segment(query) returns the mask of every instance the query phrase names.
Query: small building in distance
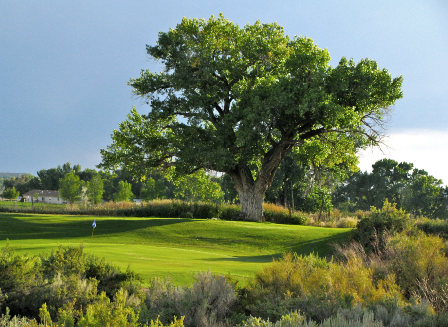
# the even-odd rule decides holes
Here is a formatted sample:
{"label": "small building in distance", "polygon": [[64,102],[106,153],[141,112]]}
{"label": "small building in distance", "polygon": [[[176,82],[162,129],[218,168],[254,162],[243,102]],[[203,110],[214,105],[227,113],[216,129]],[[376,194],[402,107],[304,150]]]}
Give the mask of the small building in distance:
{"label": "small building in distance", "polygon": [[59,197],[58,191],[52,190],[32,190],[22,195],[24,202],[29,202],[31,203],[33,199],[32,198],[36,193],[38,194],[37,199],[37,201],[35,197],[33,202],[43,203],[60,204],[64,204],[67,202],[66,201]]}

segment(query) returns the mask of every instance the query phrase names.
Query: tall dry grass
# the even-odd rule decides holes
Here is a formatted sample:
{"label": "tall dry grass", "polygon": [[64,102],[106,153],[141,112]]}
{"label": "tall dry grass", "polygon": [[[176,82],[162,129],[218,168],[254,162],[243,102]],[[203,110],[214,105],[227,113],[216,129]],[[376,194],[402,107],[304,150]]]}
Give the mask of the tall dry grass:
{"label": "tall dry grass", "polygon": [[[219,204],[207,202],[189,202],[172,199],[163,199],[146,202],[136,203],[131,201],[109,202],[93,205],[89,203],[82,203],[62,205],[48,205],[42,204],[32,207],[26,204],[21,205],[13,204],[0,204],[0,212],[53,214],[72,215],[112,216],[177,218],[191,218],[204,219],[217,218],[225,220],[236,220],[242,218],[238,214],[242,208],[238,205],[230,204]],[[288,208],[276,204],[268,203],[263,203],[263,213],[265,221],[280,224],[307,225],[327,227],[355,228],[358,220],[356,217],[348,217],[343,215],[336,209],[318,219],[318,214],[311,214],[298,211],[292,211]]]}

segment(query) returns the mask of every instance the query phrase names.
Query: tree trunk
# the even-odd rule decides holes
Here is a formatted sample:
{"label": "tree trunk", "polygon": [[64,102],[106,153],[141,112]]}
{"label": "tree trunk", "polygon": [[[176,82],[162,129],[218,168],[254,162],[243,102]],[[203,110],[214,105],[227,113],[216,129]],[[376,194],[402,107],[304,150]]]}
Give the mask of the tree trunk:
{"label": "tree trunk", "polygon": [[282,145],[274,148],[267,152],[263,158],[261,167],[254,178],[251,170],[248,165],[242,164],[226,172],[235,182],[235,187],[239,195],[241,204],[241,213],[245,214],[245,219],[251,221],[263,221],[263,205],[265,193],[271,185],[277,170],[282,160],[285,153],[291,149],[291,144],[287,142],[282,142]]}
{"label": "tree trunk", "polygon": [[294,214],[294,199],[293,186],[292,179],[291,182],[291,203],[292,211]]}
{"label": "tree trunk", "polygon": [[263,221],[263,205],[265,193],[258,190],[254,187],[245,187],[245,190],[242,190],[239,194],[241,205],[241,212],[245,214],[245,219],[249,221]]}

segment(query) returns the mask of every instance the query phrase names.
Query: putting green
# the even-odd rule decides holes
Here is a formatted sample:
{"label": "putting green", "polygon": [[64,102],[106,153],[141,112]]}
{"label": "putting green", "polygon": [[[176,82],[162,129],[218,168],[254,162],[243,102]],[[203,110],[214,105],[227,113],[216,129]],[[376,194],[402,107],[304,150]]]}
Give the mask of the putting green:
{"label": "putting green", "polygon": [[[0,216],[0,246],[3,247],[7,242],[19,253],[34,255],[56,249],[59,245],[68,246],[84,246],[86,252],[92,253],[120,266],[124,269],[128,268],[140,274],[147,282],[153,277],[169,277],[176,284],[181,285],[191,283],[196,272],[210,270],[215,273],[229,276],[243,284],[267,263],[289,251],[305,254],[313,252],[323,256],[331,253],[331,243],[342,241],[349,237],[350,229],[339,229],[246,222],[188,219],[102,217],[49,215],[2,214]],[[95,219],[98,226],[93,230],[92,224]]]}

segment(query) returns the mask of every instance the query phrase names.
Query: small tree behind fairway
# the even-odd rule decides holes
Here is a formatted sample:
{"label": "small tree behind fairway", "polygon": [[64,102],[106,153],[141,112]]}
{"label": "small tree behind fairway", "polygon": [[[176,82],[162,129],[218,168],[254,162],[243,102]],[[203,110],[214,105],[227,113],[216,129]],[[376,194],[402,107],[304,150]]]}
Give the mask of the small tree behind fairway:
{"label": "small tree behind fairway", "polygon": [[162,199],[166,198],[165,189],[165,187],[162,179],[159,179],[155,180],[154,178],[150,177],[146,180],[145,184],[142,188],[140,194],[140,199],[143,200],[148,201],[156,199]]}
{"label": "small tree behind fairway", "polygon": [[135,196],[134,195],[131,190],[132,186],[130,183],[124,181],[120,181],[118,187],[118,189],[116,193],[114,193],[113,198],[115,202],[132,200],[131,199]]}
{"label": "small tree behind fairway", "polygon": [[100,176],[98,174],[94,176],[93,176],[89,182],[87,182],[87,195],[88,199],[92,201],[93,204],[97,204],[101,202],[102,196],[104,192],[103,182]]}
{"label": "small tree behind fairway", "polygon": [[80,199],[82,192],[82,188],[83,184],[79,177],[73,172],[65,174],[64,178],[61,178],[59,181],[60,188],[58,192],[60,197],[65,200],[72,204],[76,201]]}
{"label": "small tree behind fairway", "polygon": [[380,69],[375,61],[363,58],[358,64],[343,57],[335,68],[329,65],[331,59],[327,50],[318,48],[310,38],[302,37],[288,38],[280,25],[256,23],[241,28],[221,16],[208,19],[184,19],[177,27],[165,33],[161,32],[156,45],[146,47],[149,56],[164,65],[164,70],[157,74],[144,69],[140,77],[129,80],[135,94],[142,97],[151,108],[147,115],[141,116],[135,109],[113,134],[113,144],[102,151],[103,161],[101,166],[110,170],[120,166],[142,176],[151,167],[175,167],[177,174],[190,174],[203,169],[226,173],[233,179],[241,202],[241,209],[248,220],[262,220],[262,206],[266,190],[271,186],[276,172],[286,154],[291,152],[306,161],[312,156],[322,162],[333,155],[333,165],[347,160],[356,170],[356,153],[359,148],[371,144],[377,144],[381,139],[378,126],[382,121],[388,107],[401,97],[402,77],[393,78],[385,69]]}
{"label": "small tree behind fairway", "polygon": [[15,187],[11,187],[13,188],[6,189],[3,193],[3,197],[7,199],[15,199],[20,196],[20,192],[16,191]]}
{"label": "small tree behind fairway", "polygon": [[176,198],[179,198],[188,201],[209,201],[218,203],[223,201],[224,197],[224,193],[218,183],[211,180],[209,176],[202,170],[187,176],[181,176],[171,181],[175,186],[174,193]]}

